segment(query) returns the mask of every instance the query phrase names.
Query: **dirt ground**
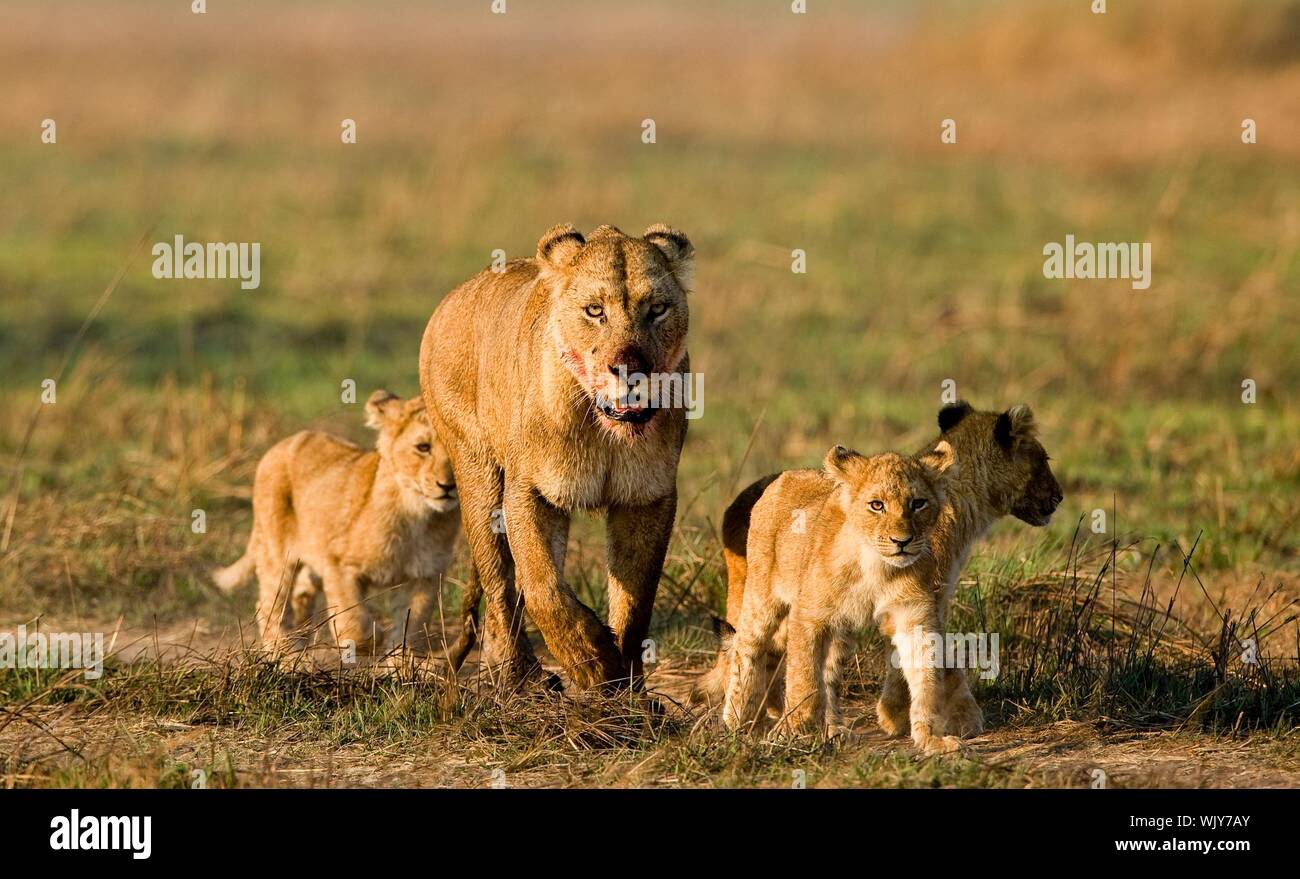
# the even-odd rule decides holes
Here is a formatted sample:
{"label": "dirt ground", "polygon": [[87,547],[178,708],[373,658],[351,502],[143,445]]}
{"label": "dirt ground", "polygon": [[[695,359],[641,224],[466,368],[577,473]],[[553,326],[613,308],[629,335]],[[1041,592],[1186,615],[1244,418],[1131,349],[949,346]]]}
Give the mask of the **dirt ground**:
{"label": "dirt ground", "polygon": [[[861,698],[846,700],[845,712],[854,736],[814,753],[796,750],[755,776],[720,774],[715,781],[673,773],[674,751],[711,736],[722,737],[714,716],[685,708],[691,683],[704,665],[666,659],[652,671],[647,687],[688,730],[640,746],[599,751],[547,747],[545,759],[520,759],[530,748],[462,740],[451,731],[399,737],[377,747],[373,742],[330,743],[293,722],[265,731],[247,729],[236,717],[231,725],[191,724],[108,703],[20,706],[0,723],[0,750],[11,754],[10,763],[27,769],[2,776],[6,787],[40,783],[154,786],[179,769],[192,781],[193,766],[220,774],[220,784],[248,787],[444,787],[687,786],[780,785],[803,768],[808,786],[931,786],[1237,788],[1300,787],[1300,743],[1295,732],[1228,738],[1185,729],[1151,730],[1109,729],[1105,723],[1067,721],[996,729],[964,742],[958,756],[923,758],[904,740],[888,738],[875,727],[872,707]],[[79,629],[103,630],[111,653],[119,660],[216,666],[239,660],[250,634],[246,628],[214,625],[202,620],[148,630],[82,620]],[[952,765],[946,770],[924,771],[935,759]],[[471,660],[460,679],[473,681],[477,672]],[[324,647],[315,654],[322,664],[333,651]],[[419,659],[430,668],[441,668],[440,659]],[[542,650],[542,661],[550,670],[560,671]],[[45,630],[59,630],[55,622],[43,621]]]}

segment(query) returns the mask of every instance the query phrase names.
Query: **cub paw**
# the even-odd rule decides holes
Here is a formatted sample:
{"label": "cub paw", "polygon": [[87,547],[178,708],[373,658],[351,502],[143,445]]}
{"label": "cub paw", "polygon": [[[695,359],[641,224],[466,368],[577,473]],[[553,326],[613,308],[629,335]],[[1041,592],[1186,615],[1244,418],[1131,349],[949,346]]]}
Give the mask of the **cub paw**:
{"label": "cub paw", "polygon": [[883,700],[878,700],[876,707],[877,722],[882,730],[891,737],[899,737],[907,735],[909,727],[909,720],[906,706],[901,708],[890,705]]}
{"label": "cub paw", "polygon": [[972,700],[950,706],[946,731],[961,738],[966,738],[983,734],[985,727],[984,719],[981,708]]}
{"label": "cub paw", "polygon": [[912,738],[915,745],[926,754],[951,753],[960,749],[960,741],[956,736],[948,735],[941,736],[932,734],[931,730],[941,728],[939,724],[932,724],[921,722],[913,724]]}

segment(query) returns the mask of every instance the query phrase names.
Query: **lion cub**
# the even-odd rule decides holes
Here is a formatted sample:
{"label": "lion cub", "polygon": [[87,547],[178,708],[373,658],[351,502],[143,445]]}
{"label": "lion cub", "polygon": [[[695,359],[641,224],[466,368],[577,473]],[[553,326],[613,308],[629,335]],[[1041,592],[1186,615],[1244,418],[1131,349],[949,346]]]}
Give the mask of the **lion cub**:
{"label": "lion cub", "polygon": [[930,451],[914,458],[888,453],[867,457],[837,445],[825,456],[824,471],[798,470],[785,472],[768,487],[754,507],[748,538],[748,574],[739,622],[732,643],[723,722],[730,729],[757,722],[769,682],[767,657],[780,623],[786,622],[785,728],[797,731],[818,731],[839,725],[838,692],[841,661],[850,633],[874,619],[897,648],[910,692],[912,740],[927,752],[956,749],[957,738],[943,736],[944,723],[939,702],[940,670],[907,659],[918,655],[913,642],[925,633],[939,631],[938,597],[930,586],[930,535],[946,502],[945,486],[956,470],[951,446],[942,440]]}
{"label": "lion cub", "polygon": [[409,603],[395,618],[394,640],[422,631],[430,617],[443,576],[449,566],[460,523],[455,480],[449,457],[428,423],[421,398],[406,400],[379,389],[366,402],[367,426],[378,431],[377,449],[372,451],[323,432],[302,431],[277,443],[262,457],[256,472],[253,494],[253,527],[244,556],[213,574],[217,585],[227,591],[237,588],[255,571],[260,586],[257,615],[263,647],[275,653],[306,646],[306,627],[317,593],[324,589],[330,627],[338,643],[351,640],[364,652],[375,649],[375,637],[361,600],[367,590],[410,583]]}

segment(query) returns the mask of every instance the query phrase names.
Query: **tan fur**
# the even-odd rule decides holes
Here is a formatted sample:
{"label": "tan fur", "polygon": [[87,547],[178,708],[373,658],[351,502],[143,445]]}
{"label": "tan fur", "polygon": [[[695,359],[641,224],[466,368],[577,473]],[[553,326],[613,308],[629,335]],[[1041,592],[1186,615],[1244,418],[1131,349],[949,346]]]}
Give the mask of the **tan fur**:
{"label": "tan fur", "polygon": [[[570,226],[557,226],[541,237],[534,258],[511,261],[500,273],[486,270],[452,291],[435,310],[426,329],[420,356],[421,386],[435,430],[446,441],[460,484],[464,527],[487,601],[485,659],[515,681],[537,674],[538,666],[522,627],[524,603],[554,656],[581,687],[640,680],[642,651],[676,509],[676,468],[687,425],[681,406],[647,412],[631,403],[617,372],[687,373],[687,300],[693,249],[686,237],[664,226],[653,226],[639,238],[606,225],[586,238]],[[578,600],[562,579],[570,514],[578,509],[603,509],[607,518],[609,613],[608,626]]]}
{"label": "tan fur", "polygon": [[[959,575],[973,545],[995,520],[1010,514],[1034,526],[1046,525],[1062,498],[1060,486],[1051,471],[1046,454],[1038,440],[1033,415],[1027,406],[1016,406],[1003,413],[974,411],[967,403],[957,403],[940,411],[941,436],[921,451],[931,450],[939,440],[949,441],[962,465],[949,479],[948,506],[937,525],[932,545],[939,562],[935,567],[941,624],[955,590]],[[763,490],[777,477],[764,476],[739,494],[724,514],[724,554],[727,572],[727,624],[736,626],[746,586],[745,542],[752,510]],[[944,710],[949,722],[946,733],[964,736],[983,731],[983,717],[963,670],[946,668]],[[901,672],[887,663],[887,674],[877,712],[880,725],[891,734],[906,734],[908,728],[909,692]],[[728,671],[728,650],[721,649],[715,667],[698,681],[693,694],[694,701],[719,704],[724,696]],[[777,632],[778,645],[784,632]]]}
{"label": "tan fur", "polygon": [[[773,481],[753,508],[747,542],[747,578],[739,622],[732,642],[728,685],[722,713],[725,726],[733,730],[756,724],[765,691],[779,682],[768,680],[765,671],[778,625],[786,623],[783,726],[793,731],[834,731],[839,726],[838,687],[843,657],[851,634],[874,620],[904,656],[910,656],[916,633],[939,631],[938,597],[931,587],[934,560],[930,543],[944,506],[946,473],[954,470],[952,448],[943,441],[934,450],[915,458],[889,453],[866,457],[837,446],[827,454],[824,471],[790,470]],[[914,742],[926,751],[952,750],[957,740],[941,736],[944,724],[939,704],[941,669],[906,662],[902,665],[914,697],[911,718]]]}
{"label": "tan fur", "polygon": [[379,432],[376,450],[368,450],[329,434],[306,430],[279,442],[262,457],[256,472],[253,493],[253,528],[244,557],[213,575],[218,585],[228,590],[236,587],[255,571],[259,583],[258,620],[263,646],[276,653],[303,646],[316,594],[324,590],[329,624],[337,642],[353,641],[362,652],[374,649],[377,631],[361,603],[368,591],[410,583],[409,602],[394,620],[393,641],[425,630],[452,555],[459,526],[457,488],[447,452],[430,427],[421,399],[403,400],[386,391],[376,391],[366,404],[367,424]]}

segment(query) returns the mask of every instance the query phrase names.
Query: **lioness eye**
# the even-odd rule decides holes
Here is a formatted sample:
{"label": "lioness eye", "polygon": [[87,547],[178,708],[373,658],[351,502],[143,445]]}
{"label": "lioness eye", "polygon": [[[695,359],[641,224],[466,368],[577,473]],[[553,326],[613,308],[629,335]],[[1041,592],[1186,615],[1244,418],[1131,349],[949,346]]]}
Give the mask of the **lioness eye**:
{"label": "lioness eye", "polygon": [[649,312],[652,317],[659,317],[665,314],[669,307],[666,303],[655,303],[650,308]]}
{"label": "lioness eye", "polygon": [[883,512],[885,508],[885,504],[881,501],[877,500],[872,500],[869,504],[870,509],[876,512]]}
{"label": "lioness eye", "polygon": [[592,318],[600,318],[604,313],[604,309],[602,305],[596,304],[588,304],[584,310],[587,315]]}
{"label": "lioness eye", "polygon": [[422,454],[426,454],[430,453],[431,449],[431,444],[427,442],[417,444],[416,448],[418,452]]}
{"label": "lioness eye", "polygon": [[918,511],[924,508],[927,504],[926,499],[920,498],[912,500],[911,507],[912,511]]}

